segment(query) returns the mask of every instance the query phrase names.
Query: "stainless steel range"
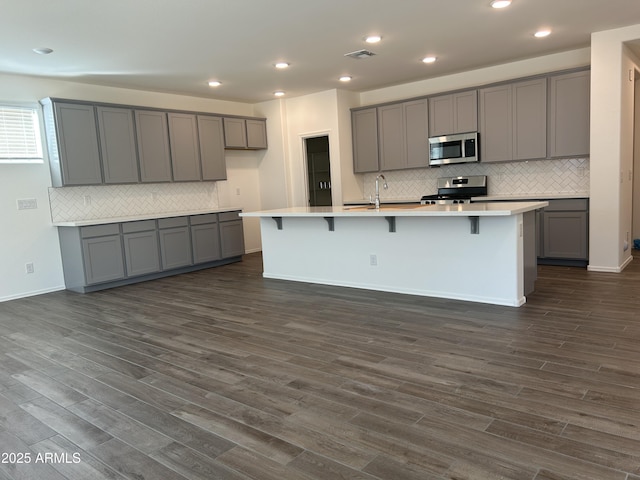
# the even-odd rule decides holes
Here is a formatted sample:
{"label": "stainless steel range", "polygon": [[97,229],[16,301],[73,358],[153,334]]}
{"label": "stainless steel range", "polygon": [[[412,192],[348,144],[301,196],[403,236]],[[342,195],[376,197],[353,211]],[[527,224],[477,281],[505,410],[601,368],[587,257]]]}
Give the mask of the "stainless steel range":
{"label": "stainless steel range", "polygon": [[424,205],[437,204],[461,204],[470,203],[472,197],[482,196],[486,196],[488,192],[487,187],[487,176],[483,175],[469,176],[446,177],[438,178],[437,183],[437,194],[423,196],[420,203]]}

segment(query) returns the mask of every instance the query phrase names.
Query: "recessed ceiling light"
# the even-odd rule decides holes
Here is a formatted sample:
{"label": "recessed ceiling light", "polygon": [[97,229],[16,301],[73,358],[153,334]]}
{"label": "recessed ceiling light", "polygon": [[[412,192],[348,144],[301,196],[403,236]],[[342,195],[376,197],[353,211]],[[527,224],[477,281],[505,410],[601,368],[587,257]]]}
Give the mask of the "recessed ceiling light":
{"label": "recessed ceiling light", "polygon": [[512,2],[511,0],[493,0],[490,5],[494,8],[496,9],[500,9],[508,7]]}
{"label": "recessed ceiling light", "polygon": [[535,37],[539,38],[543,38],[549,36],[551,33],[552,32],[548,29],[541,29],[534,34]]}
{"label": "recessed ceiling light", "polygon": [[437,59],[437,57],[433,56],[427,56],[422,59],[422,62],[425,63],[429,64],[430,63],[434,63]]}
{"label": "recessed ceiling light", "polygon": [[221,85],[221,82],[219,81],[209,81],[208,84],[211,87],[217,87]]}
{"label": "recessed ceiling light", "polygon": [[379,35],[372,35],[365,37],[365,39],[364,39],[366,43],[374,44],[380,42],[382,37]]}
{"label": "recessed ceiling light", "polygon": [[53,52],[54,51],[50,48],[46,47],[41,47],[37,48],[34,48],[32,51],[38,54],[43,55],[47,55]]}
{"label": "recessed ceiling light", "polygon": [[275,64],[275,67],[279,69],[285,69],[289,67],[290,65],[289,63],[285,62],[279,62]]}
{"label": "recessed ceiling light", "polygon": [[342,82],[348,82],[352,80],[352,77],[348,75],[344,75],[339,78],[339,80]]}
{"label": "recessed ceiling light", "polygon": [[273,93],[276,97],[280,97],[285,95],[285,92],[283,91],[276,91]]}

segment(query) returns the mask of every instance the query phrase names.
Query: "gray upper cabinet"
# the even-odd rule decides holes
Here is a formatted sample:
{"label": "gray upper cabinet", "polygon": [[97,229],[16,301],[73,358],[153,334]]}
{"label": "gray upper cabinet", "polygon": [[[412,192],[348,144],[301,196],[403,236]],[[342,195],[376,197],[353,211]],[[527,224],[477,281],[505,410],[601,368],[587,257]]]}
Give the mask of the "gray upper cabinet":
{"label": "gray upper cabinet", "polygon": [[374,172],[379,170],[378,130],[377,121],[377,109],[374,107],[361,110],[352,111],[352,130],[354,173]]}
{"label": "gray upper cabinet", "polygon": [[98,106],[96,110],[100,137],[100,146],[105,184],[135,183],[139,181],[138,163],[134,125],[133,109]]}
{"label": "gray upper cabinet", "polygon": [[169,113],[168,117],[169,133],[171,153],[171,161],[174,181],[197,181],[201,179],[200,156],[198,142],[198,131],[196,115],[191,114]]}
{"label": "gray upper cabinet", "polygon": [[481,89],[479,93],[480,113],[480,138],[481,162],[497,162],[546,158],[546,78],[541,78],[528,81],[520,82]]}
{"label": "gray upper cabinet", "polygon": [[254,149],[267,149],[266,120],[261,120],[245,119],[247,143],[247,148]]}
{"label": "gray upper cabinet", "polygon": [[549,157],[589,156],[590,128],[590,71],[581,71],[567,74],[551,76],[549,82],[550,91],[549,125]]}
{"label": "gray upper cabinet", "polygon": [[378,134],[380,166],[381,170],[392,170],[422,167],[426,166],[428,162],[427,156],[428,148],[428,123],[427,100],[423,99],[414,101],[378,107]]}
{"label": "gray upper cabinet", "polygon": [[45,98],[42,102],[43,106],[51,168],[52,184],[55,187],[79,185],[94,185],[102,183],[102,176],[95,112],[93,105],[60,102]]}
{"label": "gray upper cabinet", "polygon": [[477,97],[477,89],[453,94],[441,95],[429,98],[429,136],[436,136],[459,133],[473,132],[477,130],[477,106],[478,102]]}
{"label": "gray upper cabinet", "polygon": [[266,122],[264,119],[251,119],[231,117],[224,117],[223,121],[224,127],[224,140],[225,148],[232,149],[267,149]]}
{"label": "gray upper cabinet", "polygon": [[168,130],[166,113],[157,111],[147,110],[136,110],[135,115],[141,182],[168,182],[172,181],[171,164]]}
{"label": "gray upper cabinet", "polygon": [[226,148],[239,148],[241,149],[246,148],[247,144],[246,129],[246,125],[244,119],[238,118],[225,117],[223,120],[225,145]]}
{"label": "gray upper cabinet", "polygon": [[227,179],[224,143],[223,122],[221,117],[198,115],[197,120],[201,163],[202,179],[206,181],[223,180]]}

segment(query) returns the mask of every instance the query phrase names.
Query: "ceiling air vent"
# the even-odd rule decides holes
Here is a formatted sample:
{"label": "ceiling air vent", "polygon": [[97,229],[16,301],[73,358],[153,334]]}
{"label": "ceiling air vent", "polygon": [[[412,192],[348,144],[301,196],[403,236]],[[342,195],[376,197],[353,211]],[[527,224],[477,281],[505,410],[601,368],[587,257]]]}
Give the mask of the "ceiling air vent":
{"label": "ceiling air vent", "polygon": [[345,54],[344,56],[356,59],[362,59],[371,57],[375,55],[376,54],[372,52],[365,49],[360,50]]}

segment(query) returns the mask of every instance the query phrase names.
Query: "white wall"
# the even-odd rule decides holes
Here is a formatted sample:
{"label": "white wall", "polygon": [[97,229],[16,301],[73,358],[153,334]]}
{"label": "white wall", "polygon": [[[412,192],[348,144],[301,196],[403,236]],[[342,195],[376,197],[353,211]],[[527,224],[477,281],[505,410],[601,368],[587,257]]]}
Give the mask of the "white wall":
{"label": "white wall", "polygon": [[[2,233],[0,237],[0,301],[56,290],[64,288],[62,269],[56,228],[52,226],[48,190],[51,184],[48,162],[43,164],[29,165],[0,165],[0,215],[2,222]],[[0,78],[0,101],[23,102],[35,103],[46,97],[55,97],[165,108],[251,116],[255,115],[253,105],[194,97],[81,84],[73,82],[2,74]],[[260,208],[260,195],[255,152],[243,152],[229,157],[228,182],[217,182],[220,205],[239,206],[246,210]],[[17,211],[16,200],[22,198],[37,198],[38,209]],[[259,249],[259,244],[251,239],[260,237],[250,226],[248,230],[247,249]],[[31,261],[36,269],[33,274],[25,274],[25,265]],[[166,186],[157,183],[157,190],[161,195]],[[231,196],[239,187],[241,195]]]}
{"label": "white wall", "polygon": [[591,51],[591,121],[590,170],[591,174],[590,191],[590,270],[619,272],[631,261],[631,248],[625,249],[627,232],[631,232],[631,196],[632,186],[634,70],[639,67],[622,44],[640,38],[640,25],[636,25],[592,34]]}
{"label": "white wall", "polygon": [[634,121],[634,172],[633,195],[633,229],[632,240],[640,239],[640,72],[636,69],[635,80],[635,95],[634,102],[635,106]]}

